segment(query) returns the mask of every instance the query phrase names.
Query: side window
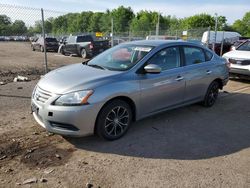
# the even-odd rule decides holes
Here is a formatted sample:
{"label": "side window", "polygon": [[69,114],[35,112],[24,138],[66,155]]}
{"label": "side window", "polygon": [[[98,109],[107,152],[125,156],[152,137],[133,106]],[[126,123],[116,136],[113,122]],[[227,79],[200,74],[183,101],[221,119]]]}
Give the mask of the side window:
{"label": "side window", "polygon": [[155,64],[161,67],[163,71],[175,68],[180,67],[180,55],[179,48],[177,47],[170,47],[165,49],[164,49],[156,53],[148,62],[148,64]]}
{"label": "side window", "polygon": [[184,52],[186,65],[191,65],[201,63],[206,61],[205,56],[205,55],[202,49],[195,47],[184,47]]}
{"label": "side window", "polygon": [[210,61],[212,59],[213,55],[210,51],[206,50],[205,49],[206,61]]}
{"label": "side window", "polygon": [[74,43],[75,41],[75,37],[74,36],[70,36],[68,39],[68,43]]}

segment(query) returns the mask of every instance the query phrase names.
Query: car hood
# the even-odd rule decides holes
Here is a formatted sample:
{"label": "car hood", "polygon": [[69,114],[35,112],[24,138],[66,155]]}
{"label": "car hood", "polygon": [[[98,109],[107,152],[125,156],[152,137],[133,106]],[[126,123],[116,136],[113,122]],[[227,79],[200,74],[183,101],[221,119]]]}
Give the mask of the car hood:
{"label": "car hood", "polygon": [[241,60],[242,59],[250,59],[250,51],[246,51],[234,50],[235,51],[231,51],[224,54],[223,57],[228,58],[232,58]]}
{"label": "car hood", "polygon": [[115,80],[115,78],[121,74],[121,72],[115,71],[104,70],[87,66],[80,63],[81,64],[76,64],[67,66],[54,70],[47,74],[39,81],[38,86],[42,89],[52,93],[59,94],[63,94],[75,91],[89,89],[93,89],[100,85],[102,85],[108,82],[111,82]]}

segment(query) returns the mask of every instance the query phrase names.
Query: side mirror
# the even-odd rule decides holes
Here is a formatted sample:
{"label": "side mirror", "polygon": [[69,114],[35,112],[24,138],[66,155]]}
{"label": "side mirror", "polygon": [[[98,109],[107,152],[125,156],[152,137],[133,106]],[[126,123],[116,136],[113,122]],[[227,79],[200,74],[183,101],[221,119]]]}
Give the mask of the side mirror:
{"label": "side mirror", "polygon": [[150,65],[146,65],[144,68],[144,69],[146,72],[147,73],[157,74],[161,72],[162,69],[160,69],[162,68],[155,64],[148,64]]}

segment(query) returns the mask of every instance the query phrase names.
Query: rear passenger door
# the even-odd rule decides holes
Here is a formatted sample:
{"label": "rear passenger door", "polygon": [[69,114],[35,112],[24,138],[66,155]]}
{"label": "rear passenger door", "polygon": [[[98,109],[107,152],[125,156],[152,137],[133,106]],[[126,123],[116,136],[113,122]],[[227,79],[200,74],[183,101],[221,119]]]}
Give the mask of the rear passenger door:
{"label": "rear passenger door", "polygon": [[184,69],[185,71],[184,76],[186,80],[186,88],[185,93],[184,102],[189,102],[203,100],[209,85],[212,81],[213,79],[212,75],[213,63],[206,54],[204,49],[194,46],[183,46],[182,49],[183,56],[184,62]]}

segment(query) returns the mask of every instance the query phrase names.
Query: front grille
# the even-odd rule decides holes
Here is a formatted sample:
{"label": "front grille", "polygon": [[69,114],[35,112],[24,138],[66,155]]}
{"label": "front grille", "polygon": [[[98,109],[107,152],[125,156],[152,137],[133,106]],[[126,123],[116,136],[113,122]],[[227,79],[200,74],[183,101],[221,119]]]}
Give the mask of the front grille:
{"label": "front grille", "polygon": [[51,93],[42,89],[38,87],[37,87],[35,91],[34,96],[33,96],[36,101],[43,103],[45,103],[52,95]]}
{"label": "front grille", "polygon": [[250,60],[238,60],[230,58],[229,61],[229,62],[233,64],[244,65],[250,65]]}

